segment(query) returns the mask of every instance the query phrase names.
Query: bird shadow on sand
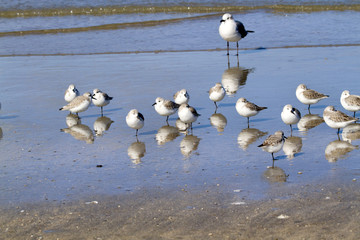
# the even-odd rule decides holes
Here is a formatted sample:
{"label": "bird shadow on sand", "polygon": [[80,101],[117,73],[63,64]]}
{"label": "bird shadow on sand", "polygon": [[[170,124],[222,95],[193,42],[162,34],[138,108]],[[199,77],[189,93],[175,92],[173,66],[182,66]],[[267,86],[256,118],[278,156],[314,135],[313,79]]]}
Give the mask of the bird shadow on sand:
{"label": "bird shadow on sand", "polygon": [[0,116],[0,119],[4,119],[5,120],[10,119],[14,119],[20,117],[17,115],[11,115],[9,116]]}

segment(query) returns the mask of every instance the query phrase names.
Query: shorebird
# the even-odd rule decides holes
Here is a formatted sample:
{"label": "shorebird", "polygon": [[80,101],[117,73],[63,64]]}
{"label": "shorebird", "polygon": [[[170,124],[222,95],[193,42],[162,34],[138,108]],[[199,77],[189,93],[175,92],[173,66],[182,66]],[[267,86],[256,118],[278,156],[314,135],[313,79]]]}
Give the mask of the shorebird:
{"label": "shorebird", "polygon": [[264,151],[271,153],[272,157],[273,163],[272,167],[274,167],[274,161],[275,159],[273,154],[279,151],[280,151],[284,144],[284,142],[286,138],[284,135],[285,134],[281,131],[277,131],[272,135],[268,136],[264,142],[257,147],[261,147]]}
{"label": "shorebird", "polygon": [[281,113],[281,118],[284,123],[288,125],[290,125],[291,131],[292,134],[292,126],[293,124],[297,124],[300,120],[301,118],[301,114],[299,110],[293,107],[289,104],[285,105],[282,112]]}
{"label": "shorebird", "polygon": [[134,109],[130,110],[126,117],[126,122],[128,126],[134,129],[136,129],[136,137],[138,134],[138,130],[142,128],[144,125],[144,117],[137,109]]}
{"label": "shorebird", "polygon": [[255,104],[248,101],[244,98],[239,98],[237,101],[236,105],[236,109],[239,114],[240,115],[246,117],[247,117],[248,126],[249,128],[249,117],[257,115],[259,112],[265,109],[267,109],[267,107],[260,107]]}
{"label": "shorebird", "polygon": [[195,109],[187,104],[181,104],[179,108],[178,115],[181,121],[185,123],[190,124],[190,128],[192,129],[192,123],[196,121],[199,116],[200,116]]}
{"label": "shorebird", "polygon": [[101,115],[103,115],[103,107],[109,104],[113,97],[107,96],[109,95],[105,93],[98,89],[94,89],[93,91],[93,95],[94,97],[92,101],[95,106],[101,107]]}
{"label": "shorebird", "polygon": [[360,111],[360,96],[358,95],[350,95],[350,93],[348,90],[344,90],[341,95],[340,102],[344,109],[354,112],[354,118],[357,111]]}
{"label": "shorebird", "polygon": [[183,89],[179,91],[174,94],[173,98],[175,103],[180,105],[184,103],[188,103],[190,98],[190,97],[186,89]]}
{"label": "shorebird", "polygon": [[323,116],[324,120],[327,125],[332,128],[337,129],[338,129],[337,133],[339,136],[340,129],[345,127],[352,123],[357,121],[358,119],[347,115],[341,111],[335,110],[334,106],[328,106],[324,109]]}
{"label": "shorebird", "polygon": [[60,110],[62,111],[67,110],[71,112],[71,113],[75,113],[78,115],[79,112],[82,112],[87,110],[90,105],[91,101],[91,99],[95,99],[94,98],[88,91],[81,96],[76,97],[76,98],[66,105],[59,109]]}
{"label": "shorebird", "polygon": [[306,105],[308,105],[308,109],[310,112],[310,105],[314,104],[320,101],[321,100],[329,97],[329,95],[327,95],[323,94],[311,89],[308,89],[305,84],[299,84],[296,90],[296,96],[298,100],[302,103]]}
{"label": "shorebird", "polygon": [[168,124],[168,120],[169,116],[174,114],[178,109],[180,105],[168,100],[163,99],[165,98],[157,97],[155,101],[152,105],[155,109],[158,114],[162,116],[167,116],[166,121]]}
{"label": "shorebird", "polygon": [[251,33],[255,31],[246,30],[243,24],[239,21],[234,20],[234,19],[231,14],[227,13],[225,13],[220,21],[219,32],[220,36],[226,41],[227,41],[227,55],[229,55],[229,42],[236,42],[237,46],[237,56],[238,54],[238,47],[239,47],[238,43],[241,39],[246,37],[248,33]]}
{"label": "shorebird", "polygon": [[74,84],[70,84],[68,88],[65,92],[64,97],[65,101],[70,102],[78,96],[79,96],[79,92],[76,88]]}
{"label": "shorebird", "polygon": [[216,102],[221,101],[224,97],[226,92],[225,91],[225,90],[221,84],[222,83],[216,83],[215,86],[211,87],[209,91],[209,99],[213,101],[217,110],[218,107]]}

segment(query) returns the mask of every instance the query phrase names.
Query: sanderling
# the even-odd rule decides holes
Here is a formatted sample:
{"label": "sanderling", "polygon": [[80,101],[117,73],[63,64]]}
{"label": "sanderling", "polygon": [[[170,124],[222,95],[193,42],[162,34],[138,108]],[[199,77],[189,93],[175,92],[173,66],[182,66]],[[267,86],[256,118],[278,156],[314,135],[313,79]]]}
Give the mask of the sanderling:
{"label": "sanderling", "polygon": [[237,56],[238,54],[238,41],[247,36],[248,32],[249,33],[255,32],[253,31],[246,30],[243,24],[239,21],[234,20],[231,14],[227,13],[225,13],[220,21],[219,32],[220,36],[226,41],[227,41],[227,55],[229,55],[229,42],[236,42],[237,44]]}
{"label": "sanderling", "polygon": [[175,103],[175,102],[168,100],[163,99],[165,98],[157,97],[155,101],[152,105],[155,109],[158,114],[162,116],[167,116],[166,121],[167,122],[170,115],[173,115],[178,109],[180,105]]}
{"label": "sanderling", "polygon": [[337,134],[339,134],[340,130],[340,128],[343,128],[354,122],[356,122],[358,119],[347,115],[344,113],[338,110],[335,110],[334,106],[328,106],[324,109],[323,116],[324,120],[326,124],[330,127],[338,130]]}
{"label": "sanderling", "polygon": [[187,104],[181,104],[179,108],[178,115],[180,119],[182,122],[190,124],[190,128],[192,129],[192,123],[196,121],[199,116],[200,116],[195,109]]}
{"label": "sanderling", "polygon": [[301,118],[301,114],[299,110],[293,107],[289,104],[285,105],[282,112],[281,113],[281,118],[284,123],[288,125],[290,125],[291,131],[292,134],[292,126],[293,124],[297,124],[300,120]]}
{"label": "sanderling", "polygon": [[101,115],[103,115],[103,107],[109,104],[113,97],[108,96],[108,94],[102,92],[102,91],[98,89],[94,89],[93,91],[93,95],[94,97],[92,101],[95,106],[101,107]]}
{"label": "sanderling", "polygon": [[137,109],[134,109],[130,110],[126,117],[126,122],[128,126],[134,129],[136,129],[136,137],[138,134],[138,130],[142,128],[144,125],[144,117]]}
{"label": "sanderling", "polygon": [[360,111],[360,96],[358,95],[350,95],[350,93],[348,90],[344,90],[341,95],[340,102],[344,109],[354,112],[354,118],[357,111]]}
{"label": "sanderling", "polygon": [[190,97],[186,89],[183,89],[179,91],[174,94],[173,98],[175,103],[180,105],[184,103],[188,103],[190,98]]}
{"label": "sanderling", "polygon": [[308,89],[305,84],[301,84],[297,87],[296,92],[296,96],[298,100],[302,103],[306,105],[308,105],[308,109],[310,110],[310,105],[314,104],[320,101],[321,100],[329,97],[329,95],[327,95],[323,94],[311,89]]}
{"label": "sanderling", "polygon": [[[272,159],[275,160],[274,156],[273,154],[279,151],[280,151],[284,144],[284,142],[286,138],[284,135],[285,134],[281,131],[277,131],[272,135],[268,136],[266,140],[261,144],[257,147],[261,147],[263,150],[272,154]],[[273,163],[274,165],[274,162]]]}
{"label": "sanderling", "polygon": [[217,110],[218,107],[216,103],[216,102],[220,101],[224,98],[225,94],[225,90],[221,84],[222,83],[216,83],[215,86],[211,87],[209,91],[209,99],[213,101]]}
{"label": "sanderling", "polygon": [[70,102],[78,96],[79,96],[79,92],[76,88],[74,84],[70,84],[68,88],[65,92],[64,97],[65,101]]}
{"label": "sanderling", "polygon": [[88,91],[81,96],[76,97],[76,98],[66,105],[59,109],[60,110],[62,111],[67,110],[71,112],[71,113],[75,113],[77,114],[80,112],[86,111],[90,105],[92,97],[93,98],[94,98]]}
{"label": "sanderling", "polygon": [[265,109],[267,109],[267,107],[260,107],[255,104],[248,101],[244,98],[239,98],[237,101],[236,105],[236,109],[239,114],[240,115],[246,117],[247,117],[248,126],[249,128],[249,117],[257,115],[259,112]]}

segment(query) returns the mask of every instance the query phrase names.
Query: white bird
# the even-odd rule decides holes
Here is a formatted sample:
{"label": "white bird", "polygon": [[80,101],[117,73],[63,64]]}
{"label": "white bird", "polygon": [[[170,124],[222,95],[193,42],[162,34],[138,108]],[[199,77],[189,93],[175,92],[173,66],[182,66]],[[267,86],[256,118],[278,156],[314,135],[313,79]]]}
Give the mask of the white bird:
{"label": "white bird", "polygon": [[342,93],[340,100],[341,104],[346,110],[354,112],[354,118],[357,111],[360,111],[360,96],[358,95],[350,95],[350,93],[348,90],[344,90]]}
{"label": "white bird", "polygon": [[64,97],[65,101],[70,102],[78,96],[79,96],[79,92],[76,88],[74,84],[70,84],[68,88],[65,92]]}
{"label": "white bird", "polygon": [[103,107],[109,104],[113,97],[107,96],[109,95],[105,93],[98,89],[94,89],[93,91],[93,95],[94,97],[92,101],[95,106],[100,107],[101,107],[101,115],[103,115]]}
{"label": "white bird", "polygon": [[248,101],[244,98],[239,98],[237,101],[236,105],[236,109],[239,114],[240,115],[246,117],[247,117],[248,126],[249,128],[249,117],[257,115],[259,112],[265,109],[267,109],[267,107],[260,107],[255,104]]}
{"label": "white bird", "polygon": [[71,113],[75,113],[77,114],[80,112],[86,111],[90,105],[91,101],[91,100],[93,97],[88,91],[81,96],[76,97],[76,98],[66,105],[59,109],[60,110],[62,111],[67,110],[71,112]]}
{"label": "white bird", "polygon": [[217,110],[218,107],[216,103],[216,102],[221,101],[224,97],[226,92],[225,91],[225,90],[221,84],[222,83],[216,83],[215,86],[211,87],[209,91],[209,99],[213,101]]}
{"label": "white bird", "polygon": [[281,131],[277,131],[272,135],[268,136],[266,140],[261,144],[257,147],[261,147],[263,150],[272,154],[273,164],[272,168],[273,166],[274,168],[274,161],[275,159],[273,154],[279,151],[280,151],[284,144],[284,142],[286,138],[284,135],[285,134]]}
{"label": "white bird", "polygon": [[167,122],[170,115],[173,115],[178,109],[180,105],[168,100],[163,99],[165,98],[157,97],[155,101],[152,105],[155,109],[158,114],[162,116],[167,116],[166,121]]}
{"label": "white bird", "polygon": [[220,21],[219,32],[220,36],[226,41],[227,41],[227,55],[229,55],[229,42],[236,42],[237,46],[237,56],[238,54],[238,43],[241,39],[246,37],[248,33],[251,33],[255,31],[252,31],[246,30],[243,24],[239,21],[234,20],[231,14],[227,13],[225,13]]}
{"label": "white bird", "polygon": [[320,101],[321,100],[329,97],[329,95],[327,95],[323,94],[311,89],[308,89],[306,85],[304,84],[299,84],[296,90],[296,96],[298,100],[302,103],[306,105],[308,105],[308,109],[310,110],[310,105],[314,104]]}
{"label": "white bird", "polygon": [[339,134],[340,130],[340,128],[343,128],[354,122],[356,122],[358,119],[347,115],[344,113],[338,110],[335,110],[334,106],[327,106],[324,110],[323,114],[323,118],[326,124],[330,127],[338,130],[337,134]]}
{"label": "white bird", "polygon": [[289,104],[285,105],[282,112],[281,113],[281,118],[284,123],[288,125],[290,125],[291,131],[292,134],[292,126],[293,124],[297,124],[300,120],[301,118],[301,114],[299,110],[293,107]]}
{"label": "white bird", "polygon": [[134,129],[136,129],[136,137],[138,134],[138,130],[142,128],[144,125],[144,117],[137,109],[134,109],[130,110],[126,117],[126,122],[128,126]]}
{"label": "white bird", "polygon": [[196,121],[199,116],[200,116],[195,109],[187,104],[181,104],[179,108],[178,115],[181,121],[185,123],[190,124],[190,128],[192,129],[192,123]]}
{"label": "white bird", "polygon": [[183,89],[179,91],[174,94],[173,98],[175,103],[180,105],[184,103],[188,103],[190,98],[190,97],[186,89]]}

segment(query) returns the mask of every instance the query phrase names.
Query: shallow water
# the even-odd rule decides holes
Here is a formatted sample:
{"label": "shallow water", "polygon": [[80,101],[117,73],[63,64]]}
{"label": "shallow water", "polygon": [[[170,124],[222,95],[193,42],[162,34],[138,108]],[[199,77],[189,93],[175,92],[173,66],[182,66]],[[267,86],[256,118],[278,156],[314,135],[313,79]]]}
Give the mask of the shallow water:
{"label": "shallow water", "polygon": [[[333,105],[344,112],[338,100],[343,89],[357,91],[359,70],[357,60],[360,50],[358,46],[344,47],[331,47],[249,50],[240,52],[238,68],[236,56],[229,56],[230,70],[225,51],[91,55],[11,57],[0,58],[2,68],[1,109],[1,127],[3,135],[0,141],[2,152],[0,159],[1,167],[1,204],[15,204],[20,202],[59,201],[79,199],[93,195],[114,195],[144,189],[190,191],[217,188],[220,192],[233,194],[234,198],[246,201],[265,198],[289,188],[324,181],[344,181],[350,183],[359,176],[359,149],[354,149],[346,154],[330,153],[330,157],[324,153],[329,144],[337,139],[336,130],[329,128],[323,123],[307,131],[294,130],[292,139],[303,144],[292,159],[282,151],[274,155],[279,157],[274,171],[268,168],[272,163],[270,154],[262,151],[257,146],[270,134],[282,129],[288,137],[291,130],[281,121],[280,113],[284,105],[289,103],[298,108],[304,116],[307,112],[307,106],[301,104],[295,97],[295,88],[300,83],[306,83],[309,87],[330,95],[329,99],[323,100],[311,108],[311,113],[321,115],[326,105]],[[60,129],[67,128],[66,119],[67,113],[57,111],[64,104],[63,93],[71,81],[82,93],[98,87],[115,98],[105,109],[104,115],[114,121],[102,136],[96,136],[93,130],[95,122],[99,123],[100,109],[93,106],[80,115],[85,137],[78,139]],[[193,135],[187,136],[175,130],[176,115],[169,119],[170,127],[166,127],[165,118],[158,115],[151,106],[156,97],[160,96],[170,99],[175,92],[183,88],[188,89],[191,98],[190,103],[201,115],[194,126]],[[250,120],[250,128],[261,136],[247,145],[242,136],[247,127],[246,119],[239,116],[235,109],[235,102],[240,96],[268,108]],[[134,130],[127,127],[125,121],[126,113],[136,107],[145,117],[145,125],[136,139]],[[221,103],[216,116],[214,105],[208,98],[208,90],[217,82],[223,82],[229,93]],[[353,146],[359,145],[359,139],[351,141]],[[211,126],[215,122],[219,123],[220,127]]]}

